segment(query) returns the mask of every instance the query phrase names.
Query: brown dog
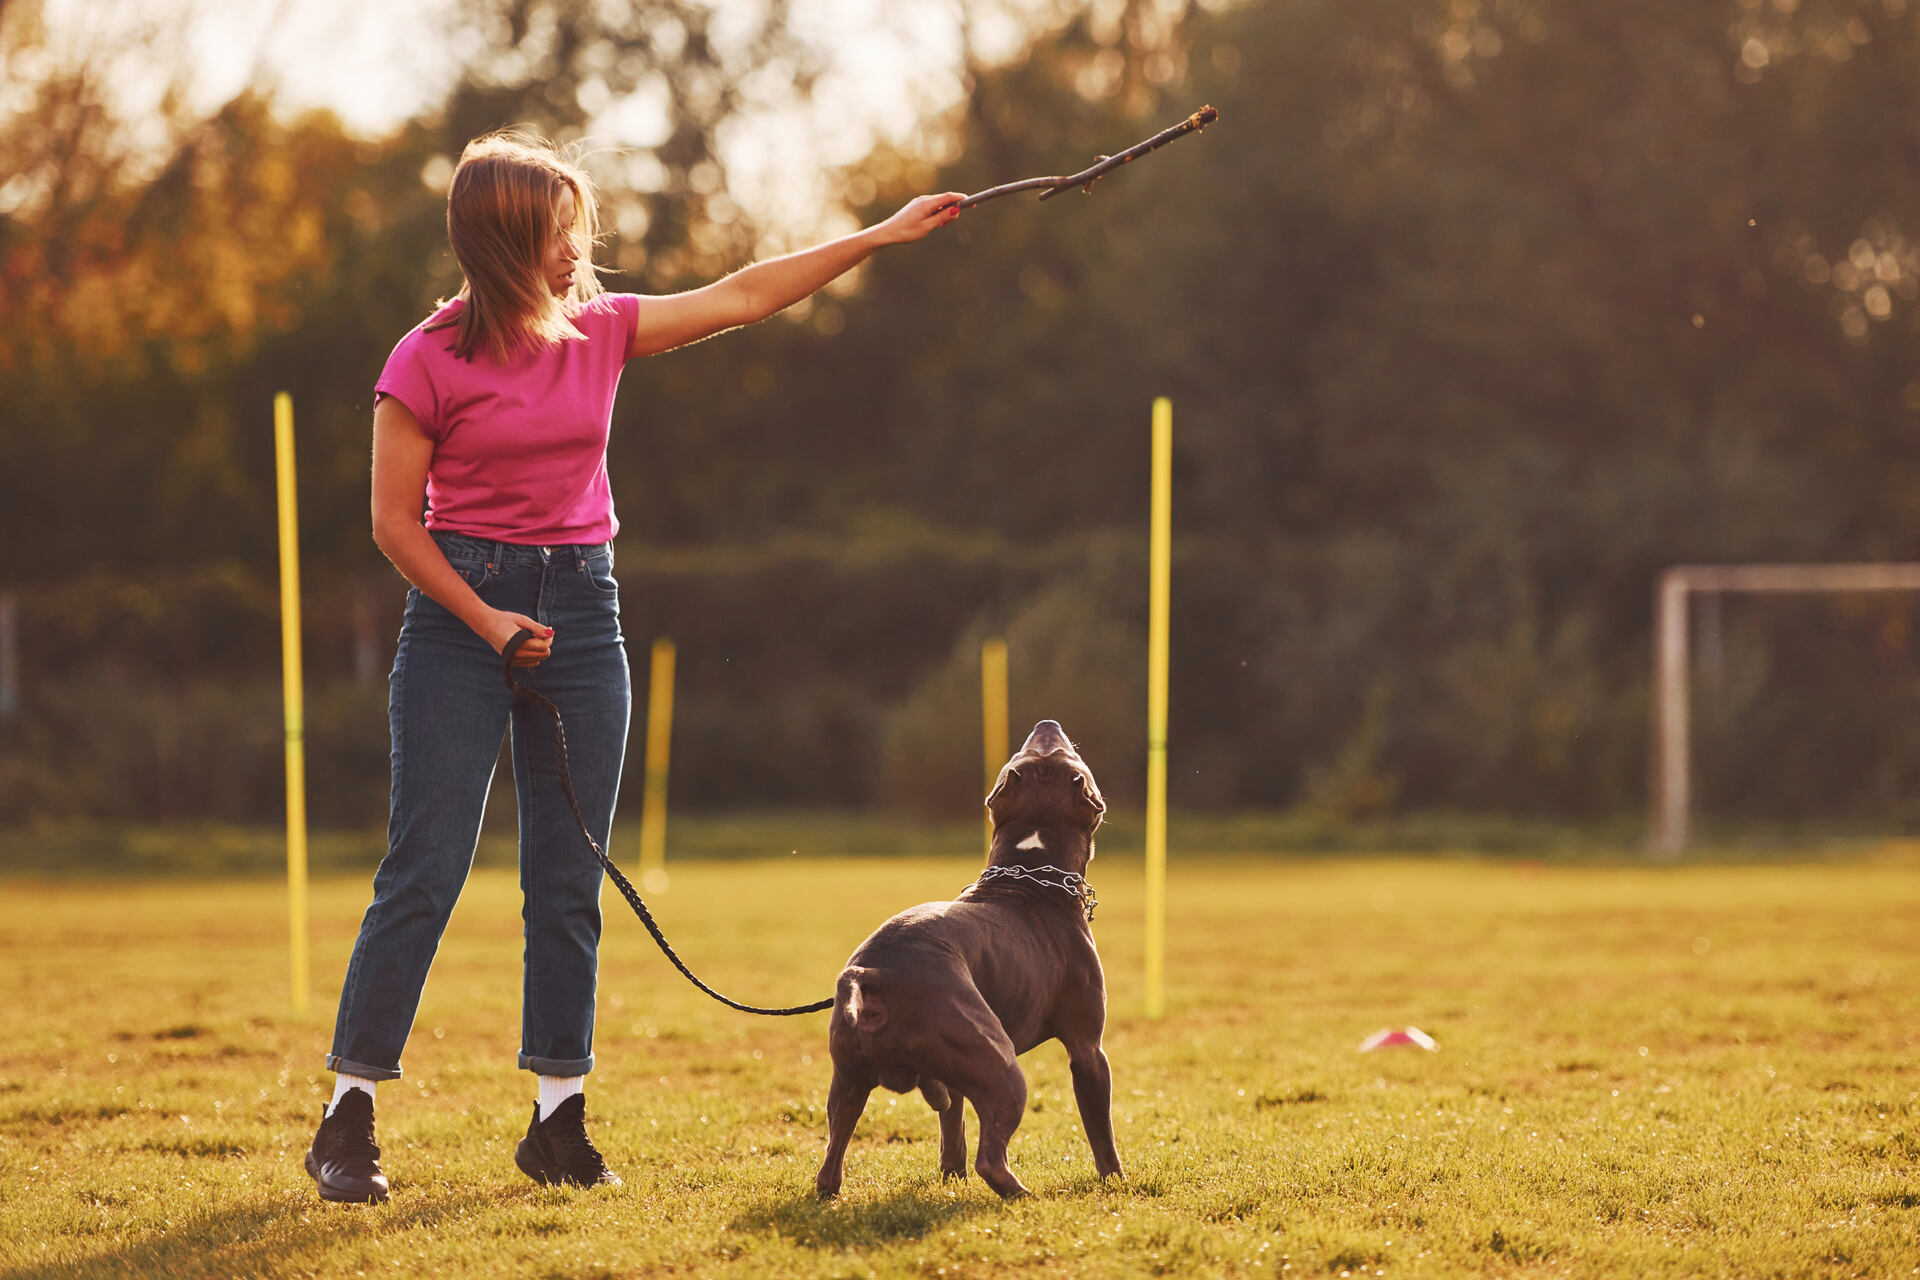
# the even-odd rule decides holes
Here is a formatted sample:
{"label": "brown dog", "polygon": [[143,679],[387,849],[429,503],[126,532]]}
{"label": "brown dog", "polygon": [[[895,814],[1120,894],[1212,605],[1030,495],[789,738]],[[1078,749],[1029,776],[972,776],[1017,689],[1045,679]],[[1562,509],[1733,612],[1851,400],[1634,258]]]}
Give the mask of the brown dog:
{"label": "brown dog", "polygon": [[919,905],[888,920],[855,951],[837,984],[828,1037],[834,1069],[827,1105],[830,1141],[815,1183],[822,1198],[838,1194],[849,1139],[875,1085],[903,1093],[916,1087],[940,1117],[942,1175],[965,1177],[966,1145],[961,1099],[972,1102],[981,1128],[975,1169],[996,1192],[1009,1199],[1029,1193],[1007,1165],[1007,1145],[1023,1116],[1027,1086],[1015,1056],[1057,1037],[1067,1050],[1076,1099],[1099,1175],[1122,1174],[1111,1125],[1111,1072],[1101,1046],[1106,1008],[1104,976],[1088,924],[1094,900],[1083,879],[1105,804],[1089,770],[1055,721],[1041,721],[1003,770],[986,802],[995,827],[986,872],[954,900]]}

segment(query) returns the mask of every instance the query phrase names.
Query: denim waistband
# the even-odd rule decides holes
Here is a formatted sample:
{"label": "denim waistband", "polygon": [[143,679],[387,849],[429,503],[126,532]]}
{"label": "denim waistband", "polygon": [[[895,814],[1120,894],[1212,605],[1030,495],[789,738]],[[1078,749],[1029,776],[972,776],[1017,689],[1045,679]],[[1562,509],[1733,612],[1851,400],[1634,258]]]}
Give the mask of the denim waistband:
{"label": "denim waistband", "polygon": [[593,557],[610,553],[611,543],[530,545],[480,538],[470,535],[430,529],[431,536],[448,557],[480,560],[496,568],[518,563],[547,564],[557,560],[565,562],[582,563]]}

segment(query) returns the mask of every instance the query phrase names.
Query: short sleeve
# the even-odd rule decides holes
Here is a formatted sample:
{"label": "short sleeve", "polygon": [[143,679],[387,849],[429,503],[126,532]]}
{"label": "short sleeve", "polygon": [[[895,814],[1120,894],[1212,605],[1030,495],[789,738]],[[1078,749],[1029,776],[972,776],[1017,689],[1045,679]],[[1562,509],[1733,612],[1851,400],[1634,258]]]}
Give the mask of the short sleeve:
{"label": "short sleeve", "polygon": [[631,293],[614,295],[622,322],[622,343],[621,350],[624,354],[632,351],[639,324],[639,296]]}
{"label": "short sleeve", "polygon": [[617,341],[622,360],[631,352],[639,321],[639,296],[631,293],[608,293],[600,295],[588,304],[589,312],[606,318],[607,328],[602,332]]}
{"label": "short sleeve", "polygon": [[437,337],[417,328],[403,337],[390,355],[376,383],[375,400],[387,394],[395,397],[410,410],[425,434],[437,441],[443,436],[445,428],[439,393],[430,374],[426,358],[429,346]]}

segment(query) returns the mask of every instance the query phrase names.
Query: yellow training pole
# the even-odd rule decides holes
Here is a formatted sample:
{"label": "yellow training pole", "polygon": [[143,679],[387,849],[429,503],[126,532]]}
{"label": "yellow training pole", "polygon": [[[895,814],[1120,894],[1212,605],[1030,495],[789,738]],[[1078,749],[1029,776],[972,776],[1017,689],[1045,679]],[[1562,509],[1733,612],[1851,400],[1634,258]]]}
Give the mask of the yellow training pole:
{"label": "yellow training pole", "polygon": [[292,1006],[296,1015],[306,1013],[310,982],[309,973],[307,885],[307,836],[304,783],[304,719],[298,541],[292,402],[288,392],[275,395],[274,408],[278,498],[285,719],[285,756],[287,803],[287,851],[291,964]]}
{"label": "yellow training pole", "polygon": [[651,893],[664,893],[668,885],[664,844],[676,650],[673,640],[657,639],[652,647],[645,762],[645,779],[640,834],[640,867],[642,887]]}
{"label": "yellow training pole", "polygon": [[1165,1006],[1164,979],[1166,924],[1166,792],[1170,585],[1172,408],[1168,397],[1156,398],[1152,410],[1150,553],[1150,607],[1148,715],[1148,763],[1145,849],[1146,863],[1146,1006],[1149,1016],[1162,1016]]}
{"label": "yellow training pole", "polygon": [[[1009,755],[1009,735],[1007,647],[1003,639],[993,637],[983,642],[981,653],[985,782],[989,795]],[[993,829],[991,813],[985,819],[987,851],[990,855]]]}

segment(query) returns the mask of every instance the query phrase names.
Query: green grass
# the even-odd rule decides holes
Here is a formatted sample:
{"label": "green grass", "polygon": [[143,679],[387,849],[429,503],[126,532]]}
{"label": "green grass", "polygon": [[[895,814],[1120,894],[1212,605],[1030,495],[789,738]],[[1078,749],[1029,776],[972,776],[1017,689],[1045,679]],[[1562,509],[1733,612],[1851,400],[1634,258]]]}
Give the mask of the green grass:
{"label": "green grass", "polygon": [[[1180,857],[1172,873],[1168,1016],[1142,1016],[1140,863],[1107,853],[1093,866],[1113,1010],[1108,1037],[1124,1183],[1094,1180],[1058,1045],[1027,1056],[1031,1103],[1011,1154],[1035,1199],[1006,1206],[978,1182],[939,1183],[936,1123],[917,1098],[876,1093],[850,1152],[843,1198],[822,1206],[809,1193],[824,1139],[824,1018],[754,1019],[715,1006],[677,977],[611,894],[590,1115],[626,1186],[610,1193],[539,1189],[510,1163],[532,1104],[532,1080],[516,1070],[520,904],[511,872],[476,872],[442,948],[400,1081],[380,1091],[381,1135],[395,1198],[384,1208],[324,1206],[299,1165],[331,1078],[321,1069],[338,982],[368,889],[364,875],[320,878],[313,887],[314,1009],[289,1013],[283,889],[270,879],[1,880],[0,1273],[9,1276],[1046,1276],[1555,1275],[1909,1276],[1920,1264],[1920,850],[1893,845],[1831,859],[1661,869],[1473,859]],[[679,951],[722,991],[759,1003],[792,1003],[823,996],[846,953],[887,913],[964,885],[978,854],[934,858],[754,859],[680,864],[656,911]],[[1410,1022],[1437,1036],[1441,1051],[1355,1052],[1369,1031]]]}
{"label": "green grass", "polygon": [[[1421,813],[1369,821],[1347,821],[1306,810],[1175,813],[1169,823],[1174,847],[1226,854],[1377,857],[1465,851],[1556,864],[1643,864],[1645,824],[1637,818],[1576,825],[1489,815]],[[0,828],[0,874],[139,876],[284,876],[286,835],[278,829],[211,823],[138,824],[89,821],[53,821]],[[973,821],[932,821],[886,812],[780,811],[716,814],[675,812],[668,828],[669,857],[693,862],[791,856],[808,857],[966,856],[979,846],[982,828]],[[1886,842],[1887,830],[1829,823],[1798,831],[1775,824],[1714,823],[1698,821],[1691,862],[1792,861],[1870,852]],[[386,850],[384,829],[314,831],[310,837],[309,862],[315,874],[371,870]],[[513,868],[517,858],[511,793],[497,789],[475,860],[480,867]],[[1113,812],[1102,827],[1100,845],[1109,854],[1140,854],[1144,825],[1139,812]],[[637,823],[613,851],[617,861],[635,861]]]}

